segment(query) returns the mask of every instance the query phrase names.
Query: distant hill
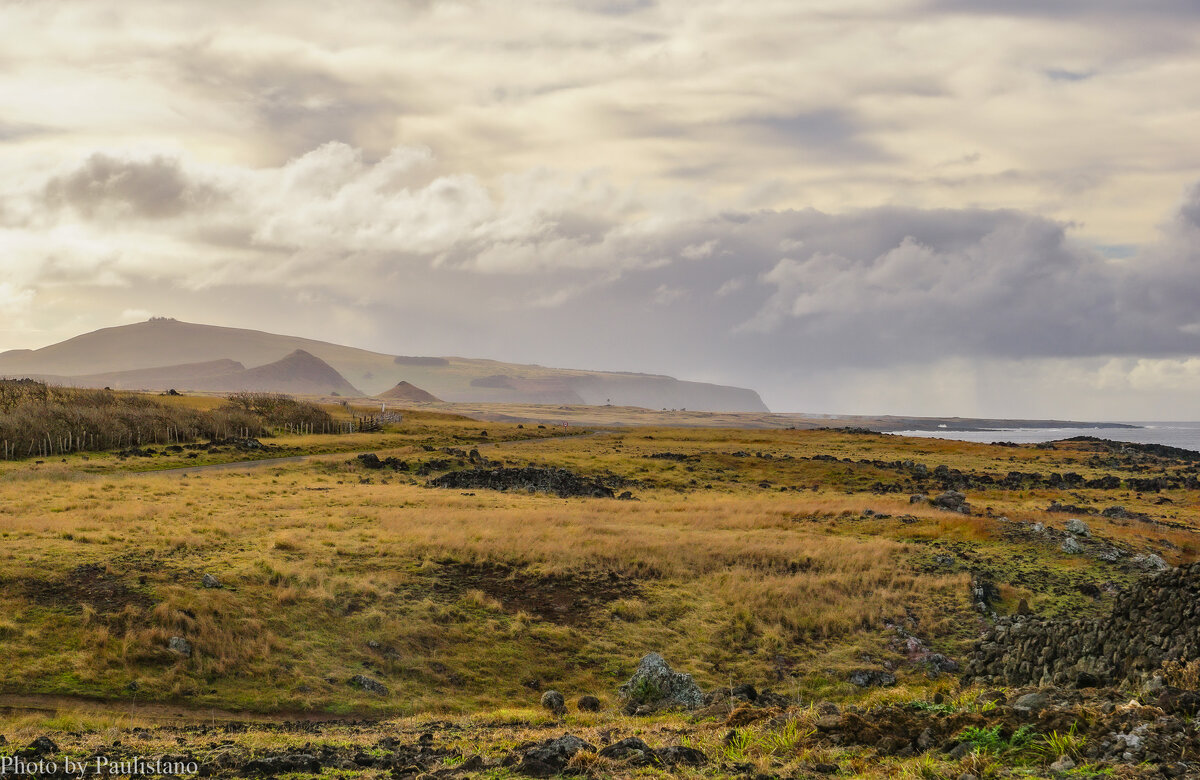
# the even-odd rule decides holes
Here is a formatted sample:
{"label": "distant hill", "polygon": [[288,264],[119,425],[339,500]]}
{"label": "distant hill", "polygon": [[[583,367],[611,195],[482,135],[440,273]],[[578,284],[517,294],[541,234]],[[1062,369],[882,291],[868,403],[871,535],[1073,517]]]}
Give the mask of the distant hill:
{"label": "distant hill", "polygon": [[389,390],[377,395],[379,399],[403,402],[441,402],[439,398],[406,381],[402,381]]}
{"label": "distant hill", "polygon": [[185,387],[195,389],[215,378],[237,374],[245,371],[245,365],[228,359],[201,362],[71,377],[50,376],[42,375],[46,380],[54,383],[88,387],[109,387],[120,390],[152,390]]}
{"label": "distant hill", "polygon": [[232,377],[238,390],[283,392],[304,395],[337,395],[355,397],[364,395],[329,364],[302,349],[298,349],[278,361],[246,370]]}
{"label": "distant hill", "polygon": [[279,360],[265,365],[247,369],[240,363],[230,359],[89,375],[69,376],[38,374],[32,376],[52,383],[81,387],[108,387],[120,390],[156,390],[179,389],[220,392],[252,391],[257,392],[278,392],[299,395],[336,395],[361,398],[362,393],[325,362],[302,350],[296,350]]}
{"label": "distant hill", "polygon": [[[345,382],[368,395],[384,392],[404,380],[448,402],[601,404],[708,411],[768,412],[757,393],[749,389],[678,380],[668,376],[552,368],[456,357],[397,356],[297,337],[156,318],[146,322],[102,329],[36,350],[14,350],[0,354],[0,376],[37,376],[69,379],[71,384],[95,384],[96,376],[148,370],[141,380],[158,387],[165,385],[179,389],[217,389],[207,380],[228,376],[221,371],[205,379],[195,365],[225,361],[263,368],[300,350],[328,364]],[[169,370],[187,366],[186,372],[173,375]],[[97,385],[117,387],[111,380]],[[299,393],[279,386],[270,389]]]}

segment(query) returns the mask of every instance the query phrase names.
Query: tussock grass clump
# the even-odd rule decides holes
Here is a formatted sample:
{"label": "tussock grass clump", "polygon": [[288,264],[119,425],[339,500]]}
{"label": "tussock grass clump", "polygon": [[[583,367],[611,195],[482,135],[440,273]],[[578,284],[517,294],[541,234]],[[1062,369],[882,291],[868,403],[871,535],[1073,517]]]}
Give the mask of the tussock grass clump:
{"label": "tussock grass clump", "polygon": [[1168,661],[1163,663],[1162,672],[1167,682],[1171,685],[1188,691],[1200,691],[1200,659],[1188,661]]}

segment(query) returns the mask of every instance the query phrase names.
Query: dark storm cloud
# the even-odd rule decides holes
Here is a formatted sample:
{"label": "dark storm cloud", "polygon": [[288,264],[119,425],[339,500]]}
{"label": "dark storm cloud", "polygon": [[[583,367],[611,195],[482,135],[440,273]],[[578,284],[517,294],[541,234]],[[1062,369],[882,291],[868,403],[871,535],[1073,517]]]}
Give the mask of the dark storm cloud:
{"label": "dark storm cloud", "polygon": [[[1061,224],[1011,211],[874,209],[840,216],[811,211],[722,215],[637,244],[618,244],[623,255],[670,256],[674,262],[632,270],[569,304],[569,318],[601,328],[618,344],[711,360],[755,373],[783,360],[824,367],[880,367],[937,362],[955,356],[974,360],[1114,356],[1189,356],[1200,350],[1194,301],[1200,298],[1200,268],[1183,238],[1165,238],[1156,261],[1118,263],[1072,241]],[[556,283],[553,270],[539,281]],[[546,312],[547,321],[567,312]]]}
{"label": "dark storm cloud", "polygon": [[47,204],[55,207],[70,206],[87,218],[132,216],[137,218],[162,219],[180,216],[187,211],[206,208],[221,198],[221,193],[203,183],[189,179],[176,159],[158,156],[147,159],[124,159],[96,152],[72,172],[54,178],[47,183],[44,194]]}

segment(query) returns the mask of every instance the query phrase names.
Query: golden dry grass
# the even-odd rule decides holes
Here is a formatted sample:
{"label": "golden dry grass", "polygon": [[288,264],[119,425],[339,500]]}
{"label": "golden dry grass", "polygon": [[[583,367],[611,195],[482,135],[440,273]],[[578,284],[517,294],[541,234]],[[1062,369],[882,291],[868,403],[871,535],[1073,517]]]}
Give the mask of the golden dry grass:
{"label": "golden dry grass", "polygon": [[[214,706],[289,709],[467,712],[537,699],[527,682],[607,698],[644,652],[656,649],[710,688],[737,680],[777,686],[799,698],[860,696],[844,679],[847,669],[899,660],[886,624],[905,621],[938,651],[959,655],[979,628],[968,599],[969,566],[937,568],[933,554],[951,550],[1002,583],[1005,603],[1027,597],[1036,610],[1087,609],[1082,597],[1011,584],[1033,571],[1062,583],[1124,576],[1008,534],[1016,520],[1062,522],[1045,510],[1056,491],[974,491],[969,500],[993,516],[964,516],[909,502],[907,492],[876,493],[873,486],[902,479],[894,469],[859,460],[911,460],[1000,475],[1010,469],[1099,473],[1078,453],[827,432],[707,430],[650,428],[562,438],[563,431],[426,414],[377,435],[280,437],[281,446],[316,455],[307,462],[189,476],[128,473],[135,465],[104,456],[0,469],[0,589],[1,689],[125,698],[134,683],[139,697]],[[508,465],[550,464],[625,480],[640,500],[627,502],[476,490],[473,495],[427,488],[412,472],[362,471],[344,453],[370,449],[414,462],[446,457],[443,448],[473,449]],[[1196,556],[1195,531],[1089,517],[1095,533],[1181,561]],[[1095,491],[1096,504],[1122,503],[1132,510],[1187,517],[1198,496],[1176,490],[1166,510],[1144,497]],[[378,678],[392,690],[385,698],[346,685],[356,673]],[[195,653],[183,659],[165,648],[171,636],[187,637]],[[106,573],[81,585],[71,580],[89,563]],[[930,684],[916,668],[900,676],[918,688]],[[217,575],[225,589],[200,588],[202,573]],[[683,461],[648,458],[664,451],[688,457]],[[192,465],[163,457],[154,466]]]}

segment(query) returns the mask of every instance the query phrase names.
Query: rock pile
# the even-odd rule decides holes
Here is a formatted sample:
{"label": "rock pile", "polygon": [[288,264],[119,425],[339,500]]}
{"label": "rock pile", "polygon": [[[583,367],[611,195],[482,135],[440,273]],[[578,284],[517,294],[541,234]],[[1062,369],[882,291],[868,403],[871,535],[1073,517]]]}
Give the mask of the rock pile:
{"label": "rock pile", "polygon": [[700,751],[690,747],[675,745],[655,749],[637,737],[630,737],[599,749],[575,735],[567,734],[560,737],[520,747],[503,761],[503,765],[511,767],[516,773],[532,777],[554,777],[565,773],[584,774],[572,764],[572,760],[583,754],[625,764],[631,767],[653,767],[665,769],[680,765],[695,767],[705,764],[708,758]]}
{"label": "rock pile", "polygon": [[364,453],[358,455],[356,459],[363,467],[372,470],[377,470],[388,468],[394,471],[409,471],[409,463],[391,456],[381,460],[375,453]]}
{"label": "rock pile", "polygon": [[1152,575],[1118,596],[1111,614],[1101,618],[1051,621],[1023,617],[1003,617],[975,646],[973,656],[966,666],[964,681],[992,684],[1093,687],[1140,681],[1159,668],[1164,661],[1200,659],[1200,564],[1193,564]]}

